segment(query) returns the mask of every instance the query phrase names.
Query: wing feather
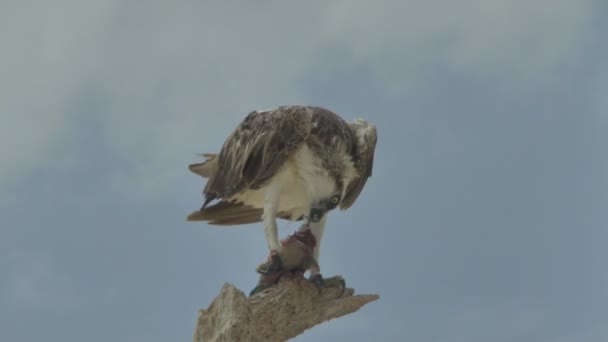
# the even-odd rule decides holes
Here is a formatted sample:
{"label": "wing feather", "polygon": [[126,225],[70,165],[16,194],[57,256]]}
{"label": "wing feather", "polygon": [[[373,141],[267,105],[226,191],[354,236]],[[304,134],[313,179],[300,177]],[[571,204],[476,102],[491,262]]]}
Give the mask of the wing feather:
{"label": "wing feather", "polygon": [[267,111],[257,111],[251,112],[227,139],[217,157],[217,172],[209,178],[204,190],[205,202],[203,208],[214,199],[223,199],[228,198],[245,189],[257,189],[264,185],[277,171],[300,145],[308,138],[311,128],[311,115],[305,107],[299,106],[286,106]]}
{"label": "wing feather", "polygon": [[188,221],[209,221],[210,224],[223,225],[231,225],[253,223],[261,221],[263,212],[263,209],[245,205],[241,203],[226,201],[221,201],[216,204],[207,207],[199,211],[195,211],[188,216]]}
{"label": "wing feather", "polygon": [[217,173],[217,163],[216,154],[209,153],[201,155],[207,159],[201,163],[189,164],[189,170],[194,173],[199,175],[204,178],[208,178]]}
{"label": "wing feather", "polygon": [[[221,201],[213,205],[191,213],[187,218],[188,221],[208,221],[209,224],[220,225],[236,225],[254,223],[262,221],[263,209],[243,204],[244,203],[233,201]],[[291,213],[287,212],[278,212],[277,217],[285,219],[292,219]],[[301,221],[302,217],[294,219]]]}
{"label": "wing feather", "polygon": [[346,193],[340,204],[340,209],[345,210],[352,206],[362,191],[366,183],[368,178],[372,176],[373,163],[376,144],[377,142],[377,131],[375,126],[363,120],[356,120],[349,124],[353,130],[356,142],[353,154],[353,158],[358,175],[348,186]]}

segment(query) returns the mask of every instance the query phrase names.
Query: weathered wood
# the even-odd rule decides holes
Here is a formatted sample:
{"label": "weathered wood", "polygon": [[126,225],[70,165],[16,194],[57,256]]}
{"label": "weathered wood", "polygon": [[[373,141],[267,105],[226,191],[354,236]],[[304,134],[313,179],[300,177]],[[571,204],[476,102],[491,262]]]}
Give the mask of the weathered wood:
{"label": "weathered wood", "polygon": [[245,341],[284,341],[299,335],[305,330],[331,319],[339,317],[355,312],[364,305],[379,298],[379,295],[354,295],[353,288],[347,288],[342,295],[340,287],[331,287],[325,288],[321,291],[314,285],[302,277],[288,274],[282,277],[278,284],[262,291],[249,298],[240,290],[227,283],[222,288],[218,295],[207,309],[200,311],[193,339],[194,342]]}

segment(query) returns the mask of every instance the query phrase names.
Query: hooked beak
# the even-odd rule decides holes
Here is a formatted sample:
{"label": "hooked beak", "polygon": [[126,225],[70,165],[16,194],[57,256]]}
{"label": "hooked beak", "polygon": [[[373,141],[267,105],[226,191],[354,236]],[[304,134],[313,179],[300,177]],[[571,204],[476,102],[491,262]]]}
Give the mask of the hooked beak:
{"label": "hooked beak", "polygon": [[312,208],[310,209],[309,218],[310,222],[314,222],[313,223],[320,221],[324,214],[323,210],[316,208]]}

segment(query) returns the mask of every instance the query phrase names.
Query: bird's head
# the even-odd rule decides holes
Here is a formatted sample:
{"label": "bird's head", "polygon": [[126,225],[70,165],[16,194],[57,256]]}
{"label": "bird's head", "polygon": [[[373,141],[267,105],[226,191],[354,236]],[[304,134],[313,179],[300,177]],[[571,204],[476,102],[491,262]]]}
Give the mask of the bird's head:
{"label": "bird's head", "polygon": [[309,213],[309,220],[312,222],[317,222],[322,219],[325,214],[330,211],[337,207],[341,200],[341,196],[338,192],[330,197],[322,199],[312,206]]}

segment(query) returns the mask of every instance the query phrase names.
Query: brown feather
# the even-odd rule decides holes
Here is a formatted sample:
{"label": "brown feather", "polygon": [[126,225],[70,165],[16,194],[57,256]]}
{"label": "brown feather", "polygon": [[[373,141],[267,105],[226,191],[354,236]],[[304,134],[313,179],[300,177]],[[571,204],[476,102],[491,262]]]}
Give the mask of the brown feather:
{"label": "brown feather", "polygon": [[[198,211],[191,213],[187,218],[188,221],[208,221],[209,224],[220,225],[234,225],[254,223],[262,221],[263,210],[261,208],[257,208],[245,205],[239,202],[221,201],[213,205],[206,207]],[[278,212],[277,217],[285,219],[291,219],[291,214],[284,212]],[[301,217],[294,219],[299,221],[303,218]]]}
{"label": "brown feather", "polygon": [[[234,195],[246,189],[258,189],[264,186],[284,164],[302,145],[306,144],[315,156],[321,159],[323,166],[336,180],[336,186],[341,187],[345,168],[344,157],[350,155],[358,175],[349,182],[344,197],[339,205],[342,210],[347,209],[356,201],[372,172],[375,146],[377,138],[376,127],[360,119],[348,124],[338,115],[324,108],[308,106],[284,106],[271,110],[250,112],[226,140],[218,154],[203,154],[207,158],[204,162],[190,165],[190,170],[208,180],[203,192],[205,199],[201,210],[188,215],[188,221],[207,221],[211,224],[224,225],[244,224],[262,221],[263,209],[245,205],[231,200]],[[291,219],[292,213],[277,213],[277,217]],[[219,203],[208,205],[217,199],[221,199]]]}
{"label": "brown feather", "polygon": [[207,158],[203,163],[197,163],[189,165],[189,170],[194,173],[199,175],[204,178],[209,178],[213,176],[217,171],[218,166],[217,163],[217,157],[216,159],[217,154],[208,153],[202,154],[202,156]]}
{"label": "brown feather", "polygon": [[280,107],[274,110],[261,112],[254,111],[250,113],[229,137],[224,144],[217,158],[217,164],[221,166],[222,170],[211,176],[204,190],[205,198],[207,203],[216,198],[228,198],[242,190],[248,188],[256,189],[264,185],[293,153],[307,138],[310,131],[311,115],[305,107],[299,106],[292,107]]}
{"label": "brown feather", "polygon": [[362,136],[362,138],[357,140],[354,153],[355,168],[356,168],[359,176],[349,184],[345,195],[340,204],[340,208],[343,210],[350,208],[356,200],[362,191],[368,179],[372,174],[374,157],[377,140],[377,134],[376,127],[361,120],[350,124],[356,138],[358,134]]}

